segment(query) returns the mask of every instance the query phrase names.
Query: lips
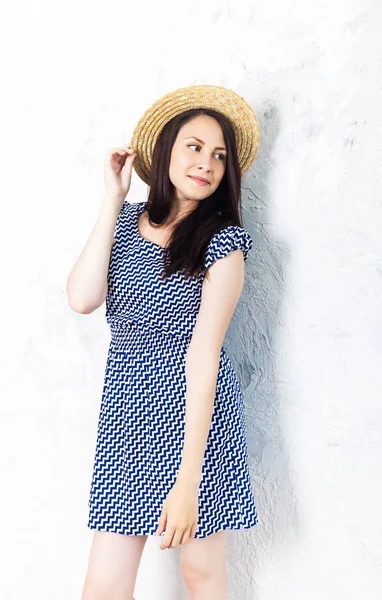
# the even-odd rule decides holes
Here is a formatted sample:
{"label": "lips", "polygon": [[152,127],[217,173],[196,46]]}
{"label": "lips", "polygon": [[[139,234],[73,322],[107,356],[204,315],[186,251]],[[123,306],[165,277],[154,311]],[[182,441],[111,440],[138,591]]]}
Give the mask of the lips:
{"label": "lips", "polygon": [[193,176],[188,176],[192,179],[193,179],[198,182],[207,184],[210,182],[207,179],[199,177]]}

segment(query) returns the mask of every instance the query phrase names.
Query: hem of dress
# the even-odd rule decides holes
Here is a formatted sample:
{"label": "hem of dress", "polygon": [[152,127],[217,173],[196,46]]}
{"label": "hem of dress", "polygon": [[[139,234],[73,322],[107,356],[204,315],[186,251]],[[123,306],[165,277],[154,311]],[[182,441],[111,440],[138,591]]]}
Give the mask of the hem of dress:
{"label": "hem of dress", "polygon": [[[136,530],[129,533],[121,528],[116,527],[112,525],[103,525],[88,523],[87,526],[90,530],[93,530],[116,533],[124,535],[130,535],[134,536],[145,535],[160,538],[164,536],[166,532],[163,532],[159,535],[152,531],[142,530],[138,531]],[[221,531],[231,530],[233,531],[244,530],[252,528],[259,524],[259,519],[256,517],[253,521],[246,524],[230,525],[224,526],[216,529],[207,533],[202,534],[197,532],[194,536],[195,539],[199,539],[207,537]]]}

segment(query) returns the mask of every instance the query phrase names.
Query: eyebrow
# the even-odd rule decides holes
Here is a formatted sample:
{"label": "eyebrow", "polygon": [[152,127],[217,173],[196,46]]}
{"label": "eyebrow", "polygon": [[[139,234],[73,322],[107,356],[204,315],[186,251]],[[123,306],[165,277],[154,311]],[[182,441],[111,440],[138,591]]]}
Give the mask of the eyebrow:
{"label": "eyebrow", "polygon": [[[198,138],[194,136],[192,136],[188,138],[185,139],[194,139],[198,141],[199,142],[204,145],[204,142]],[[224,147],[216,147],[215,150],[225,150],[226,152],[226,148]]]}

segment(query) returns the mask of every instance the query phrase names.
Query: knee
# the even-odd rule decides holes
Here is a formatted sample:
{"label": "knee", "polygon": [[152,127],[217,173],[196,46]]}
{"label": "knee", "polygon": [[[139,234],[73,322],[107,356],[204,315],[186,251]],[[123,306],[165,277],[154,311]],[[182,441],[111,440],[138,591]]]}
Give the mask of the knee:
{"label": "knee", "polygon": [[181,563],[182,573],[185,583],[188,589],[198,588],[211,579],[216,576],[217,566],[212,566],[210,562],[201,556],[198,557],[192,556],[183,559]]}
{"label": "knee", "polygon": [[192,539],[186,545],[182,546],[181,553],[181,565],[183,578],[189,591],[209,588],[218,589],[222,584],[226,579],[226,569],[225,554],[226,532],[222,531],[211,535],[204,539]]}

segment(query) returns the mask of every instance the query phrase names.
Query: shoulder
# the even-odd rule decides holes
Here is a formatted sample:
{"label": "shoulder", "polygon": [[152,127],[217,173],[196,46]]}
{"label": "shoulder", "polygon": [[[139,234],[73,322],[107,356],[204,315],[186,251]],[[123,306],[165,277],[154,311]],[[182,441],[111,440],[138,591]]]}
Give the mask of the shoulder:
{"label": "shoulder", "polygon": [[142,207],[146,204],[146,201],[131,202],[125,199],[121,207],[120,213],[130,213],[137,212]]}
{"label": "shoulder", "polygon": [[117,219],[114,232],[114,237],[121,236],[125,236],[129,228],[134,226],[137,218],[140,213],[142,208],[146,203],[145,201],[137,202],[130,202],[125,199],[120,209]]}
{"label": "shoulder", "polygon": [[118,217],[118,221],[120,221],[126,217],[129,217],[137,215],[139,211],[143,208],[146,203],[146,201],[133,202],[130,202],[125,199],[120,209],[120,211]]}
{"label": "shoulder", "polygon": [[243,227],[236,225],[230,225],[214,234],[210,241],[207,248],[205,262],[205,268],[207,269],[217,260],[224,257],[231,252],[240,248],[243,252],[245,262],[253,247],[253,241],[248,231]]}

